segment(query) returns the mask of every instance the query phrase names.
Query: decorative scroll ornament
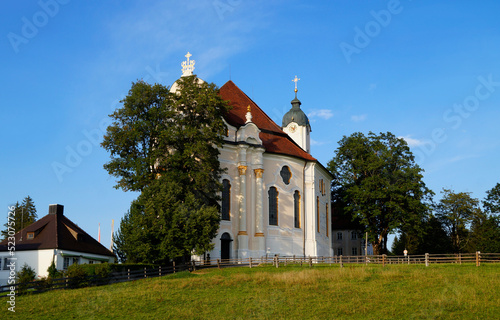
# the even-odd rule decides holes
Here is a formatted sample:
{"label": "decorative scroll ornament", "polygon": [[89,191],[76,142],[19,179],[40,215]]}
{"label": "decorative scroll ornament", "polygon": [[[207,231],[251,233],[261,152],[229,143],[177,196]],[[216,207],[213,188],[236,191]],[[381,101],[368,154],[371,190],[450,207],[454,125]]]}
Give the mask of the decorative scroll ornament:
{"label": "decorative scroll ornament", "polygon": [[182,62],[181,64],[182,68],[182,76],[188,76],[193,75],[193,72],[195,68],[194,66],[195,64],[195,60],[190,60],[191,55],[192,56],[189,52],[184,56],[188,59],[187,60]]}

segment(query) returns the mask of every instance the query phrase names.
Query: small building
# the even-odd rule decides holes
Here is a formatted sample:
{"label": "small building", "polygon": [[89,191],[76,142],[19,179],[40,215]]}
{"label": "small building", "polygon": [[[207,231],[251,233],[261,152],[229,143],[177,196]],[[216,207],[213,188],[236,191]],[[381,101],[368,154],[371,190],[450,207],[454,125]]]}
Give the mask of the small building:
{"label": "small building", "polygon": [[359,223],[352,221],[351,216],[347,215],[338,215],[333,212],[332,217],[332,247],[335,256],[344,256],[373,255],[373,246],[368,242],[368,252],[365,252],[366,242],[366,235],[361,232],[362,228]]}
{"label": "small building", "polygon": [[[33,268],[39,277],[48,276],[47,269],[54,260],[57,270],[66,270],[71,264],[115,263],[115,254],[105,247],[70,220],[63,214],[64,206],[59,204],[49,205],[49,213],[42,218],[15,234],[15,244],[11,243],[8,238],[0,243],[0,285],[7,284],[12,265],[17,273],[25,264]],[[15,248],[11,256],[11,247]]]}

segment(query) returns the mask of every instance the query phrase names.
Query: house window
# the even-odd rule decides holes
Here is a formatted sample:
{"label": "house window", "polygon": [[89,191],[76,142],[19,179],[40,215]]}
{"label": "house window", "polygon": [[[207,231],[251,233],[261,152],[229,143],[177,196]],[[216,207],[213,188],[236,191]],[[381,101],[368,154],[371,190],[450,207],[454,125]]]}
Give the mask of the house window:
{"label": "house window", "polygon": [[275,187],[271,187],[268,192],[269,200],[269,225],[278,225],[278,192],[276,188]]}
{"label": "house window", "polygon": [[64,257],[63,268],[65,270],[68,268],[69,264],[69,257]]}
{"label": "house window", "polygon": [[343,236],[342,232],[337,232],[337,240],[342,240],[342,234]]}
{"label": "house window", "polygon": [[223,180],[222,201],[222,220],[230,220],[230,198],[231,194],[230,192],[231,186],[229,180],[225,179]]}
{"label": "house window", "polygon": [[34,239],[34,232],[28,232],[27,235],[27,239],[29,240]]}
{"label": "house window", "polygon": [[295,228],[300,228],[300,193],[299,191],[295,191],[294,194],[294,224]]}
{"label": "house window", "polygon": [[284,183],[287,185],[290,183],[291,176],[291,172],[289,167],[287,166],[283,166],[280,172],[280,174],[282,178]]}
{"label": "house window", "polygon": [[352,250],[352,255],[355,256],[358,254],[357,251],[357,247],[353,247]]}
{"label": "house window", "polygon": [[319,197],[317,197],[316,205],[317,219],[317,231],[319,234],[320,230],[320,214],[319,201]]}
{"label": "house window", "polygon": [[353,231],[351,233],[351,240],[357,240],[357,232]]}
{"label": "house window", "polygon": [[9,270],[9,265],[8,265],[9,263],[9,259],[11,258],[5,257],[4,260],[3,270]]}
{"label": "house window", "polygon": [[89,260],[89,264],[94,264],[94,260]]}
{"label": "house window", "polygon": [[337,255],[339,256],[343,255],[343,249],[342,248],[338,248],[337,251]]}

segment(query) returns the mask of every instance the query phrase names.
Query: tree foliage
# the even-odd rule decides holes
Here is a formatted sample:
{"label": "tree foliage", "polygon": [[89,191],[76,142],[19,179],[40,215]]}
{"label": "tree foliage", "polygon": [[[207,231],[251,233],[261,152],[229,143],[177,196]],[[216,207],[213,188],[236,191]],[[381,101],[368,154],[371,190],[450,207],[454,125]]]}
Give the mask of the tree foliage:
{"label": "tree foliage", "polygon": [[215,85],[202,82],[193,75],[177,80],[177,91],[173,92],[161,85],[150,85],[141,81],[134,83],[123,103],[123,107],[115,111],[111,116],[115,122],[108,128],[102,146],[111,153],[111,161],[103,166],[112,175],[118,178],[116,187],[141,193],[121,222],[119,231],[115,237],[115,250],[122,261],[160,263],[193,253],[201,253],[212,248],[211,241],[216,234],[219,222],[219,198],[221,170],[218,157],[227,129],[222,116],[227,110],[227,103],[222,100]]}
{"label": "tree foliage", "polygon": [[479,200],[472,197],[470,192],[455,192],[450,189],[443,189],[442,193],[443,197],[436,206],[436,210],[437,216],[445,228],[448,235],[451,239],[454,252],[459,253],[465,250],[469,233],[468,229],[473,220],[481,214],[481,211],[479,207]]}
{"label": "tree foliage", "polygon": [[332,184],[332,200],[342,203],[347,213],[351,214],[354,219],[358,219],[365,227],[369,234],[369,239],[373,245],[375,254],[387,253],[387,235],[397,229],[419,228],[422,217],[428,214],[432,193],[425,185],[422,179],[422,169],[414,162],[414,158],[406,142],[390,133],[382,133],[378,136],[371,132],[366,136],[361,133],[355,133],[348,137],[344,136],[340,142],[335,157],[328,163],[328,169],[333,173],[334,177]]}
{"label": "tree foliage", "polygon": [[486,191],[487,196],[483,202],[483,206],[484,206],[486,212],[493,214],[499,214],[500,212],[500,183],[497,183],[495,187],[494,187],[490,190]]}
{"label": "tree foliage", "polygon": [[[20,205],[18,201],[14,206],[14,214],[15,221],[14,219],[15,224],[10,227],[14,228],[16,233],[22,229],[30,225],[37,220],[37,211],[33,200],[29,195],[24,198]],[[8,222],[4,224],[5,230],[1,230],[2,238],[6,238],[8,234]]]}

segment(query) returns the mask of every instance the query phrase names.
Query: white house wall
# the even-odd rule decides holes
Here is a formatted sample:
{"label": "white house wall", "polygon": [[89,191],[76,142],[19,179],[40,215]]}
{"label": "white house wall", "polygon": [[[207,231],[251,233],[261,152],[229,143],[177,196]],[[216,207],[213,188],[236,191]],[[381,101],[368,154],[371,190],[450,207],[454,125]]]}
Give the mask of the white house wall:
{"label": "white house wall", "polygon": [[[109,263],[114,263],[115,259],[113,257],[101,255],[85,253],[73,251],[53,249],[46,249],[42,250],[15,251],[15,259],[15,271],[17,272],[21,270],[24,264],[25,264],[34,269],[38,277],[44,277],[48,276],[47,268],[51,265],[53,259],[58,270],[63,270],[64,259],[63,255],[68,255],[78,257],[79,261],[79,264],[84,264],[89,263],[90,260],[100,261],[104,259],[107,259]],[[0,257],[2,260],[2,264],[0,272],[0,286],[7,284],[10,270],[4,270],[4,258],[9,257],[7,252],[1,252]]]}

